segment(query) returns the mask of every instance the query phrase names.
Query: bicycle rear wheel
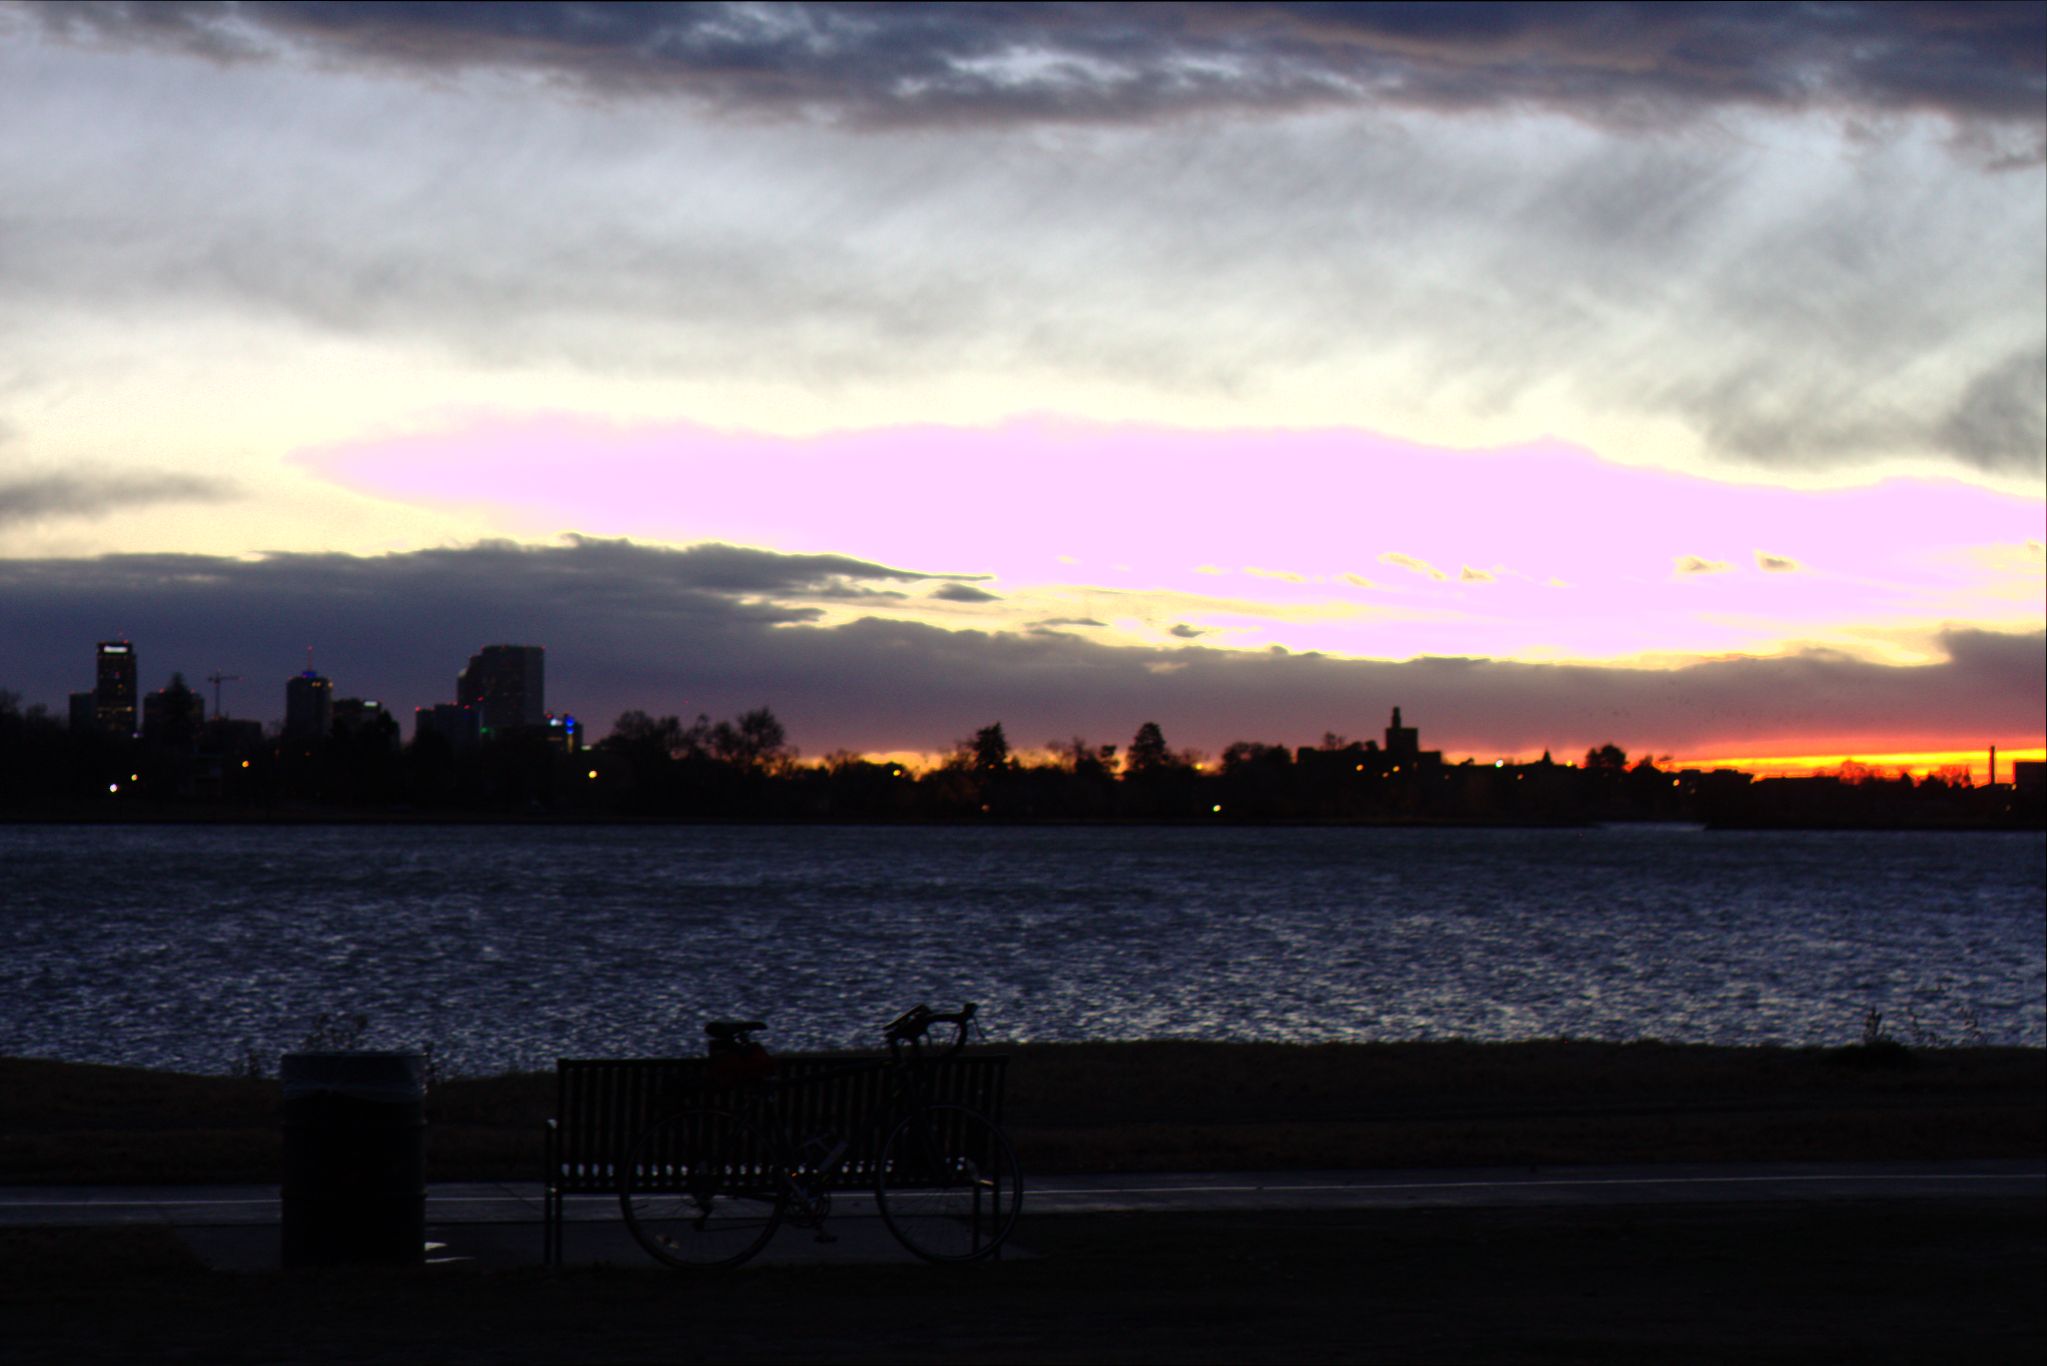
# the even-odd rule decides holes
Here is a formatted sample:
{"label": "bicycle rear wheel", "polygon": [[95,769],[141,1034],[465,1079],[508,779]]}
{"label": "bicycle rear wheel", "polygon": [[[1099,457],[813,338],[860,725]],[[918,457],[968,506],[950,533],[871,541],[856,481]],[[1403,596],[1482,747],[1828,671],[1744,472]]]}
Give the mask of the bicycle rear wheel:
{"label": "bicycle rear wheel", "polygon": [[962,1106],[934,1105],[917,1110],[902,1120],[883,1143],[877,1180],[877,1203],[886,1224],[902,1244],[919,1256],[934,1262],[968,1262],[991,1256],[1009,1235],[1021,1210],[1022,1176],[1014,1151],[1000,1128],[982,1114]]}
{"label": "bicycle rear wheel", "polygon": [[703,1109],[680,1112],[650,1126],[634,1139],[621,1170],[620,1202],[625,1222],[638,1243],[658,1260],[677,1267],[712,1268],[737,1266],[754,1256],[771,1239],[784,1214],[784,1186],[780,1170],[750,1125],[728,1111]]}

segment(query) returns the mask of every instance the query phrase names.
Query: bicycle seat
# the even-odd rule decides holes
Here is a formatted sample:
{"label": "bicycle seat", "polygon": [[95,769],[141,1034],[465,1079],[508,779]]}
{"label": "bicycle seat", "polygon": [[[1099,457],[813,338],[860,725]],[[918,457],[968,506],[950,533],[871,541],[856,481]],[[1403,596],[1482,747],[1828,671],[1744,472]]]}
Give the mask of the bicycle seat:
{"label": "bicycle seat", "polygon": [[768,1028],[765,1022],[754,1020],[745,1021],[725,1020],[715,1020],[705,1022],[705,1033],[712,1039],[722,1041],[730,1041],[739,1036]]}

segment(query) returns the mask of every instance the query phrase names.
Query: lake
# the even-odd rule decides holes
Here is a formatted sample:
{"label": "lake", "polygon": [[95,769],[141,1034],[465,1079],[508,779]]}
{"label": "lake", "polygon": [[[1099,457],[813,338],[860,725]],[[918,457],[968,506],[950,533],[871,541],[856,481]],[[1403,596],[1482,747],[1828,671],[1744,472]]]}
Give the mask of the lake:
{"label": "lake", "polygon": [[1851,1043],[1872,1008],[1899,1037],[2047,1044],[2047,840],[2037,834],[1726,832],[1652,826],[1559,830],[1191,827],[0,826],[0,1053],[222,1072],[252,1050],[271,1059],[304,1041],[318,1017],[367,1016],[369,1046],[432,1046],[445,1065],[468,1072],[551,1067],[554,1057],[697,1052],[705,1016],[759,1015],[781,1048],[870,1046],[884,1021],[916,1002],[981,1001],[990,1039],[1019,1041],[1160,1038],[1282,1041],[1579,1038],[1757,1044]]}

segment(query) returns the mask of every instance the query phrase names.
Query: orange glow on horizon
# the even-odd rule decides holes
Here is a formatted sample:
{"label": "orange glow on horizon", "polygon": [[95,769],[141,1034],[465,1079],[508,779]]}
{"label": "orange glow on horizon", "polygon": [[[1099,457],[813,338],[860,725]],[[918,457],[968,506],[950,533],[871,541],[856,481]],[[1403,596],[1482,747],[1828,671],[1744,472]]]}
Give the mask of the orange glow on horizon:
{"label": "orange glow on horizon", "polygon": [[[1989,782],[1989,746],[1980,748],[1964,751],[1871,752],[1758,756],[1683,756],[1662,767],[1703,769],[1730,768],[1752,773],[1760,777],[1800,777],[1837,770],[1849,760],[1892,776],[1901,767],[1917,778],[1944,767],[1968,768],[1973,783]],[[2018,760],[2041,761],[2047,758],[2047,747],[2037,743],[2030,746],[1997,747],[1997,781],[2008,784],[2012,779],[2010,764]]]}
{"label": "orange glow on horizon", "polygon": [[[1666,759],[1652,750],[1629,753],[1629,766],[1652,754],[1664,771],[1734,769],[1760,777],[1804,777],[1838,771],[1844,762],[1853,762],[1892,776],[1902,767],[1917,779],[1942,768],[1966,768],[1973,783],[1988,783],[1989,746],[1968,750],[1942,750],[1819,752],[1766,755],[1678,754]],[[858,755],[870,763],[899,767],[915,778],[943,766],[952,756],[948,753],[899,750]],[[1997,781],[2011,783],[2014,761],[2047,761],[2047,744],[1997,746]],[[1026,767],[1058,762],[1059,756],[1041,749],[1027,748],[1013,751],[1013,758]],[[1531,763],[1533,756],[1519,755],[1502,758],[1486,754],[1471,754],[1472,761],[1485,766]],[[1551,748],[1556,763],[1574,765],[1580,762],[1580,752]],[[1445,765],[1462,763],[1467,755],[1445,752]]]}

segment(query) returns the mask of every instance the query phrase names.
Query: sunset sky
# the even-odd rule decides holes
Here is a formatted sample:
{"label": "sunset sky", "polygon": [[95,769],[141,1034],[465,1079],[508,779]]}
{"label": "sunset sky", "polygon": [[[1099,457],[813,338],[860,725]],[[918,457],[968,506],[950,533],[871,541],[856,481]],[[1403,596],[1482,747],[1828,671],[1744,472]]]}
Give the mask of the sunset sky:
{"label": "sunset sky", "polygon": [[1684,760],[1967,755],[2032,753],[2047,733],[2047,5],[756,5],[0,4],[0,687],[56,709],[89,683],[96,639],[133,639],[146,689],[222,671],[230,714],[275,719],[307,649],[338,691],[410,710],[448,698],[468,654],[490,642],[546,645],[549,701],[602,734],[627,707],[690,717],[771,705],[805,753],[937,751],[997,719],[1020,748],[1077,735],[1118,744],[1149,719],[1178,747],[1375,735],[1393,704],[1451,757],[1570,755],[1607,741]]}

